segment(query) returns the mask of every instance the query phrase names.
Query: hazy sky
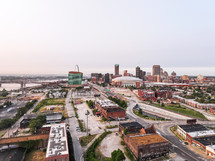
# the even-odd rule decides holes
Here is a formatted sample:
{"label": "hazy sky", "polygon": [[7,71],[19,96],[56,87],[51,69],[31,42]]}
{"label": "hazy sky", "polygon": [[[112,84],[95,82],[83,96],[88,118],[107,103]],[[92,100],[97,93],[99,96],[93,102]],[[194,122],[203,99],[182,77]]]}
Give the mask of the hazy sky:
{"label": "hazy sky", "polygon": [[113,72],[113,67],[115,63],[120,64],[120,70],[129,69],[132,73],[137,65],[150,72],[152,64],[160,64],[164,69],[166,68],[169,72],[173,70],[180,74],[188,74],[193,75],[197,74],[210,75],[215,75],[215,0],[84,0],[28,0],[24,1],[20,0],[0,0],[0,74],[66,74],[70,70],[74,70],[76,63],[80,66],[81,71],[86,73],[103,71],[106,72]]}

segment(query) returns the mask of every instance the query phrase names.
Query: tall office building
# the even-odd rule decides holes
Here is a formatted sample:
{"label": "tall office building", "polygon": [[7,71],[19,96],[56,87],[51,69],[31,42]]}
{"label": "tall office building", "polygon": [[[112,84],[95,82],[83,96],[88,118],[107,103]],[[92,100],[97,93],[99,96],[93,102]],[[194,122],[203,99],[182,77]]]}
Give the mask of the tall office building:
{"label": "tall office building", "polygon": [[82,81],[83,73],[82,72],[70,71],[68,75],[68,79],[69,85],[82,85]]}
{"label": "tall office building", "polygon": [[115,75],[119,75],[119,64],[115,64]]}
{"label": "tall office building", "polygon": [[141,74],[141,71],[139,66],[137,66],[136,69],[136,77],[140,78]]}
{"label": "tall office building", "polygon": [[154,76],[159,75],[160,77],[160,65],[153,65],[152,74]]}
{"label": "tall office building", "polygon": [[109,73],[106,73],[105,76],[105,83],[108,83],[109,85],[110,81],[110,77]]}

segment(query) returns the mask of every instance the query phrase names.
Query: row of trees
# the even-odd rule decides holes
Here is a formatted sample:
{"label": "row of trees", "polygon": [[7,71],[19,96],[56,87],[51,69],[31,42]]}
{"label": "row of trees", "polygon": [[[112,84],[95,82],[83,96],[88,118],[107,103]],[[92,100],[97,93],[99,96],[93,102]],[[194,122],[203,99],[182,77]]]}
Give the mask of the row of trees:
{"label": "row of trees", "polygon": [[121,107],[125,109],[127,108],[127,102],[123,100],[119,99],[118,98],[109,96],[108,99],[114,102],[120,106]]}

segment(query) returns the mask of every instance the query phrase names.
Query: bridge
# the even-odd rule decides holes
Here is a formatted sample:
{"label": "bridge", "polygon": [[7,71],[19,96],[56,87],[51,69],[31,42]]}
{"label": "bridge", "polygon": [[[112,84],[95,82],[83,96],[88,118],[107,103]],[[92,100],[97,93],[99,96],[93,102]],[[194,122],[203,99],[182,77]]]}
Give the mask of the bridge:
{"label": "bridge", "polygon": [[26,87],[26,84],[31,84],[46,85],[47,85],[57,84],[66,82],[62,80],[52,82],[50,81],[51,82],[46,81],[48,82],[44,81],[37,81],[29,79],[25,79],[9,80],[2,80],[0,76],[0,88],[2,84],[20,84],[20,88],[23,92]]}
{"label": "bridge", "polygon": [[14,144],[27,141],[36,140],[41,140],[45,141],[49,139],[49,134],[41,134],[37,135],[23,136],[18,137],[8,138],[4,138],[0,139],[0,145]]}

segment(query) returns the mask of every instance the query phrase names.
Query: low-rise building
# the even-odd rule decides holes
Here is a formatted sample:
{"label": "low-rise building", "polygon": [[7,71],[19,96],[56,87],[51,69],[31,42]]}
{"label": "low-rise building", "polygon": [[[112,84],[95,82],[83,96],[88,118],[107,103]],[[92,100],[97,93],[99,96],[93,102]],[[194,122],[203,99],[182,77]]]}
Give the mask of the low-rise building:
{"label": "low-rise building", "polygon": [[193,107],[201,109],[207,109],[208,110],[212,108],[212,109],[215,108],[215,104],[200,103],[192,99],[188,99],[178,96],[174,96],[174,98],[176,98],[181,102]]}
{"label": "low-rise building", "polygon": [[126,118],[126,114],[125,110],[120,107],[114,103],[109,100],[99,100],[95,102],[95,107],[101,112],[102,116],[106,118],[108,120],[114,119],[115,120],[124,119]]}
{"label": "low-rise building", "polygon": [[127,122],[125,123],[120,123],[119,126],[119,130],[123,135],[124,133],[125,130],[127,133],[137,133],[144,127],[142,125],[137,122]]}
{"label": "low-rise building", "polygon": [[147,101],[156,101],[155,92],[153,91],[142,90],[138,90],[138,96],[140,100]]}
{"label": "low-rise building", "polygon": [[56,123],[60,123],[62,120],[62,113],[48,113],[50,114],[46,114],[46,122],[47,124]]}
{"label": "low-rise building", "polygon": [[119,131],[122,133],[124,141],[126,145],[133,154],[138,161],[143,160],[152,159],[169,153],[169,145],[168,141],[156,133],[156,131],[153,125],[149,127],[143,126],[137,122],[128,122],[124,123],[120,123],[119,126]]}
{"label": "low-rise building", "polygon": [[65,123],[60,123],[62,124],[53,124],[50,129],[50,132],[48,144],[46,153],[46,157],[45,161],[59,161],[57,160],[64,161],[69,161],[69,153],[67,137],[66,128]]}
{"label": "low-rise building", "polygon": [[30,123],[31,119],[34,119],[38,116],[35,114],[30,114],[26,115],[26,113],[23,117],[23,119],[20,123],[20,128],[28,128],[28,127]]}
{"label": "low-rise building", "polygon": [[129,135],[124,135],[124,140],[126,144],[131,151],[133,153],[137,160],[141,160],[152,159],[161,156],[167,155],[169,152],[169,145],[168,141],[161,136],[157,134],[127,134]]}
{"label": "low-rise building", "polygon": [[193,124],[189,125],[179,125],[177,126],[177,130],[178,134],[179,134],[189,143],[201,150],[206,152],[206,154],[211,156],[215,156],[214,150],[215,146],[215,131],[207,128],[205,126],[198,124]]}

